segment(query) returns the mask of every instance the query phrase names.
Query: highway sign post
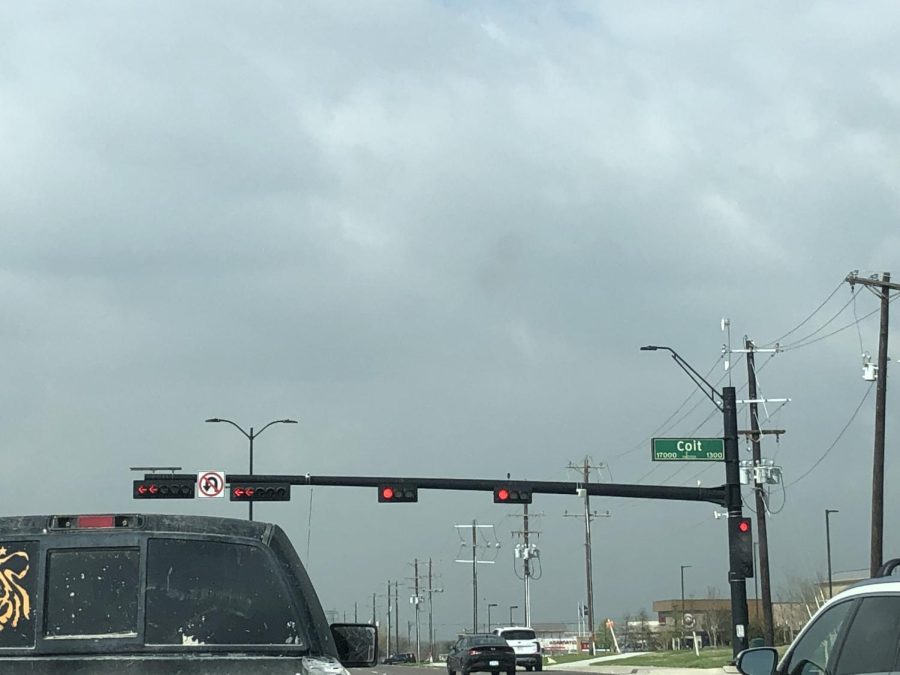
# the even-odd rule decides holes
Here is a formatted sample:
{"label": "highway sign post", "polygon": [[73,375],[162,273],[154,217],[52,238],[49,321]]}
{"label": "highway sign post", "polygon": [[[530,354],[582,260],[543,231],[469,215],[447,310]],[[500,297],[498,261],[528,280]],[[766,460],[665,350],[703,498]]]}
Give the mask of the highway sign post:
{"label": "highway sign post", "polygon": [[723,438],[653,438],[651,446],[651,461],[725,461],[725,444]]}

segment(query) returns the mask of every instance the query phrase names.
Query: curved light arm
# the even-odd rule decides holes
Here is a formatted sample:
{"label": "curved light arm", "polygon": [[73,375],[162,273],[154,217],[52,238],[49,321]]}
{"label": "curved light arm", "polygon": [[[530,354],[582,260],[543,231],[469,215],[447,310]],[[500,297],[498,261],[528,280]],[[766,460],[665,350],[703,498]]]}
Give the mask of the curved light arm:
{"label": "curved light arm", "polygon": [[204,421],[210,423],[226,423],[230,424],[236,428],[246,437],[252,441],[252,437],[239,425],[231,420],[218,418],[211,418]]}
{"label": "curved light arm", "polygon": [[268,423],[264,426],[258,431],[254,433],[254,437],[260,435],[265,429],[274,424],[280,423],[291,424],[295,424],[299,423],[295,420],[289,419],[281,419],[277,420],[274,420]]}
{"label": "curved light arm", "polygon": [[226,423],[230,424],[236,428],[246,437],[251,441],[256,437],[262,433],[265,429],[274,424],[281,423],[294,424],[298,423],[296,420],[286,419],[273,420],[254,433],[249,433],[246,431],[239,425],[231,420],[218,418],[211,418],[204,420],[208,423]]}
{"label": "curved light arm", "polygon": [[672,348],[665,346],[648,345],[640,348],[641,351],[648,351],[665,350],[670,352],[673,359],[687,374],[720,411],[724,412],[724,408],[722,402],[723,395],[712,385],[708,382],[674,350]]}

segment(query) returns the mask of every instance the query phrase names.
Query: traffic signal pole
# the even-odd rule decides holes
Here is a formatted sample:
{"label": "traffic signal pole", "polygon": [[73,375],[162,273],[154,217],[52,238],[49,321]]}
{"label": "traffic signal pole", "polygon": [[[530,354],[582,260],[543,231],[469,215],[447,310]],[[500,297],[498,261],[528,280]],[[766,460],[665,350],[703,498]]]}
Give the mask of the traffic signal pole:
{"label": "traffic signal pole", "polygon": [[725,493],[725,506],[728,513],[729,525],[728,529],[729,543],[729,580],[731,596],[732,622],[732,644],[734,657],[748,646],[747,631],[749,620],[745,577],[738,573],[740,563],[735,538],[737,531],[737,521],[743,517],[741,495],[737,416],[735,387],[729,386],[722,389],[722,403],[724,435],[725,472],[726,476]]}

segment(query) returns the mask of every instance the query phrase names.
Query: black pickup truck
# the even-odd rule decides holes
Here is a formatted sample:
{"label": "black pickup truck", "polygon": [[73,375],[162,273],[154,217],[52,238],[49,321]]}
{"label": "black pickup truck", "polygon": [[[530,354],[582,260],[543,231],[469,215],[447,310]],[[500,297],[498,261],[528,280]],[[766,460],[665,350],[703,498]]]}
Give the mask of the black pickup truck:
{"label": "black pickup truck", "polygon": [[0,519],[0,673],[97,674],[115,673],[189,675],[240,673],[244,675],[346,675],[345,667],[373,666],[377,657],[376,627],[365,624],[328,624],[311,581],[285,533],[277,525],[233,519],[149,514],[4,517]]}

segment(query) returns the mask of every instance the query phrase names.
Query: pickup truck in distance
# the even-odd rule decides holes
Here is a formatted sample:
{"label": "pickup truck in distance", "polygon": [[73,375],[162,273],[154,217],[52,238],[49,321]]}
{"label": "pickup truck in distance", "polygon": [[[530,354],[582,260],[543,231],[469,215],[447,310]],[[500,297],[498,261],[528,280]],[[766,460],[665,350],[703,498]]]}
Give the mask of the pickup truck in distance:
{"label": "pickup truck in distance", "polygon": [[0,673],[85,674],[115,673],[193,675],[240,673],[244,675],[346,675],[345,668],[376,665],[378,632],[371,624],[328,624],[311,581],[285,533],[278,525],[225,518],[149,514],[0,517]]}

